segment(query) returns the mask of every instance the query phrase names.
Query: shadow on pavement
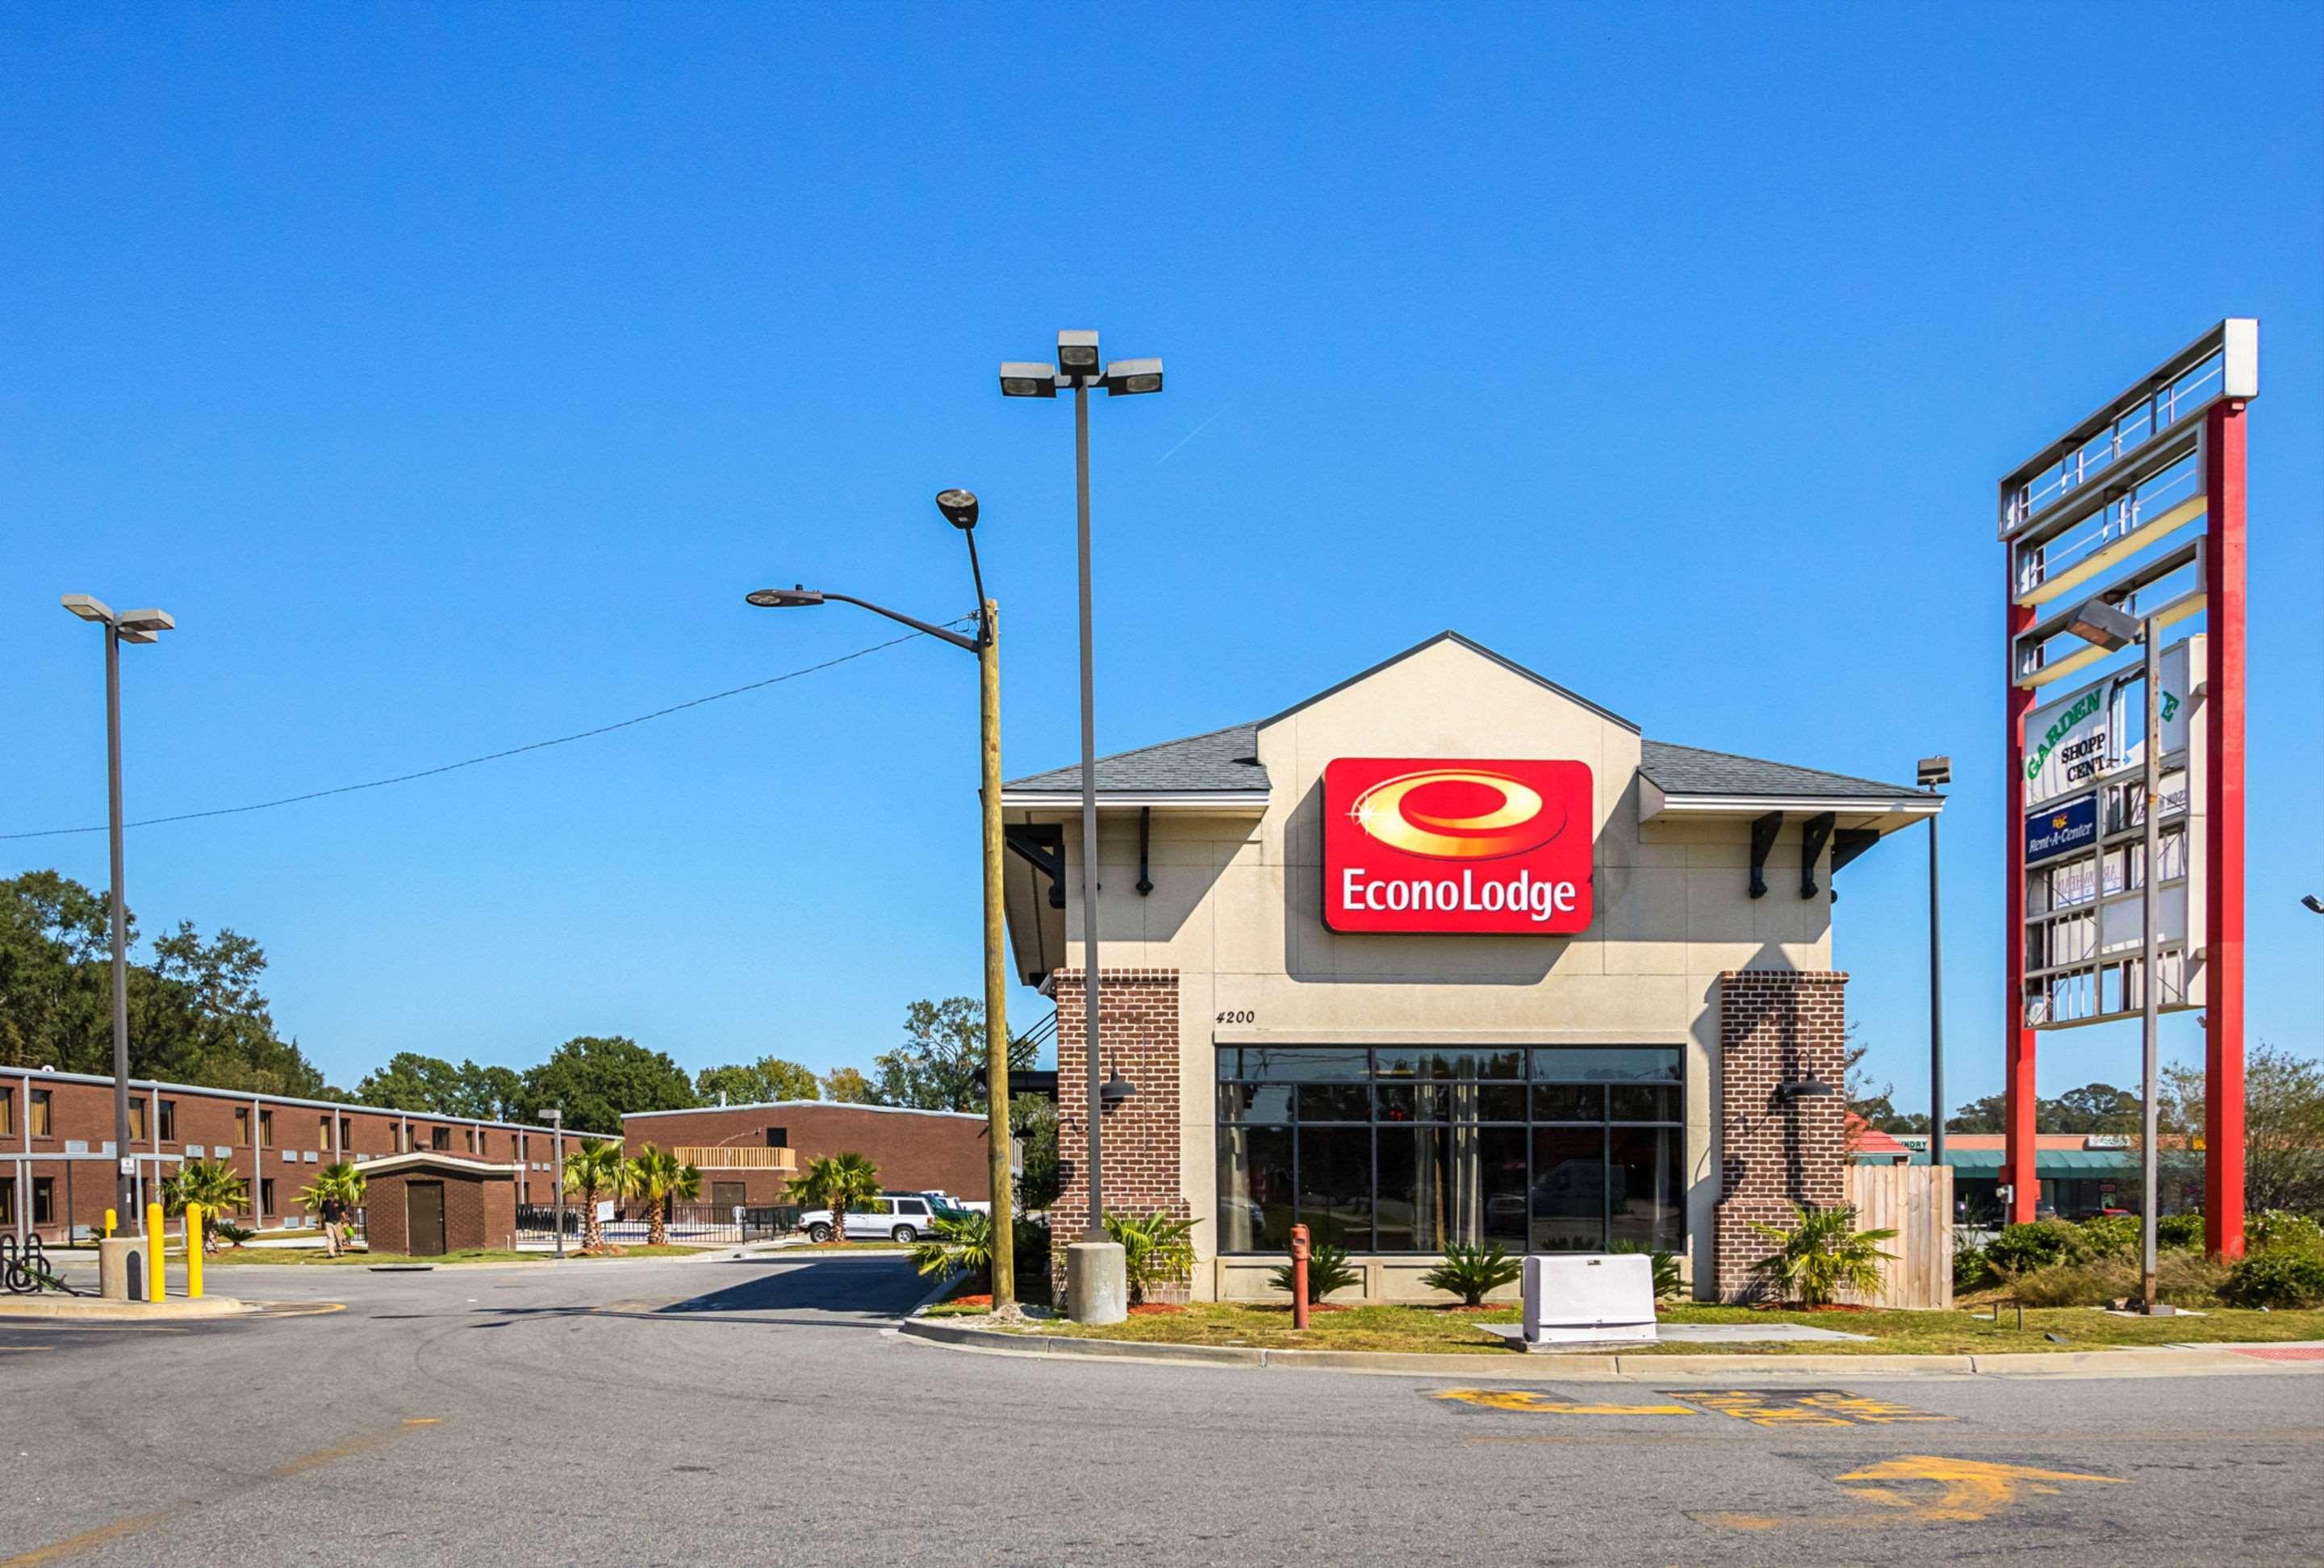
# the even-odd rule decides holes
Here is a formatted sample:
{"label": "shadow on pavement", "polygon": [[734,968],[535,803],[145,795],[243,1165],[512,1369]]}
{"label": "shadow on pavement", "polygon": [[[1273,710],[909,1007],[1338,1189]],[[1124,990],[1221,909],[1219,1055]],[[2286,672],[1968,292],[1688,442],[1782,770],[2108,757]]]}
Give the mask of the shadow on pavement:
{"label": "shadow on pavement", "polygon": [[755,1323],[880,1331],[913,1308],[926,1296],[932,1282],[918,1275],[906,1257],[807,1259],[697,1295],[676,1300],[619,1299],[592,1305],[482,1306],[477,1313],[506,1322],[534,1316],[600,1316],[728,1322],[742,1314]]}

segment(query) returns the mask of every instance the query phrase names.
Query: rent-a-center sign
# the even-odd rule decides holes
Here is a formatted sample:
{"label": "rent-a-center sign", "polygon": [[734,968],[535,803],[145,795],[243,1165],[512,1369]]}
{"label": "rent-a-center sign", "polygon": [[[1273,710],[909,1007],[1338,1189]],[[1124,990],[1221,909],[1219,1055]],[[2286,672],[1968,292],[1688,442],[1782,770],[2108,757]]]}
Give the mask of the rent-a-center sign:
{"label": "rent-a-center sign", "polygon": [[1553,935],[1582,932],[1592,919],[1593,787],[1591,769],[1581,761],[1341,758],[1324,768],[1324,921],[1333,931]]}

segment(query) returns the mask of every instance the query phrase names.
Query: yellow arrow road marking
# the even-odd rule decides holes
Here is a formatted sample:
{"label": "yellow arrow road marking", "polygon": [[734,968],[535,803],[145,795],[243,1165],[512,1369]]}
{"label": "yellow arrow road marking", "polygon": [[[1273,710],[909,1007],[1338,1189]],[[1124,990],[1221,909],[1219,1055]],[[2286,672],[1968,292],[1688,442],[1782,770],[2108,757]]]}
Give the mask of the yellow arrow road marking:
{"label": "yellow arrow road marking", "polygon": [[1840,1481],[1888,1480],[1933,1482],[1943,1490],[1934,1500],[1919,1500],[1881,1487],[1850,1487],[1851,1495],[1912,1510],[1921,1518],[1930,1520],[1981,1520],[2015,1502],[2021,1488],[2047,1495],[2059,1495],[2061,1488],[2040,1483],[2064,1482],[2128,1484],[2126,1479],[2063,1471],[1969,1459],[1931,1456],[1900,1456],[1838,1477]]}
{"label": "yellow arrow road marking", "polygon": [[1677,1404],[1628,1405],[1577,1402],[1555,1398],[1533,1390],[1514,1389],[1453,1388],[1437,1391],[1434,1397],[1487,1408],[1520,1413],[1601,1416],[1693,1416],[1700,1413],[1688,1406]]}

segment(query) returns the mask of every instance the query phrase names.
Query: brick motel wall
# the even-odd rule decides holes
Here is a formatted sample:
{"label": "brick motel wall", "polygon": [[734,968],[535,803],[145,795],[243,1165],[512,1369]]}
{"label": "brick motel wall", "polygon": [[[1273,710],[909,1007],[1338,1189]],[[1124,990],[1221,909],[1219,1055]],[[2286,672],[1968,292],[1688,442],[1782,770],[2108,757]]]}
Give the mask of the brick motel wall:
{"label": "brick motel wall", "polygon": [[[1103,1200],[1108,1213],[1142,1215],[1160,1210],[1180,1220],[1193,1217],[1182,1187],[1179,1041],[1179,976],[1176,969],[1107,968],[1100,970],[1100,1077],[1119,1075],[1136,1087],[1136,1096],[1105,1111],[1101,1129]],[[1084,1229],[1089,1196],[1087,1174],[1086,1054],[1082,970],[1056,971],[1060,1196],[1051,1211],[1053,1276],[1062,1287],[1065,1250]],[[1184,1283],[1154,1292],[1154,1299],[1185,1301],[1189,1288]]]}
{"label": "brick motel wall", "polygon": [[[251,1204],[233,1219],[244,1225],[274,1225],[302,1213],[299,1194],[333,1158],[382,1158],[397,1152],[400,1133],[420,1150],[432,1148],[440,1130],[446,1152],[459,1158],[521,1167],[518,1201],[547,1203],[554,1199],[550,1131],[511,1124],[463,1122],[427,1114],[353,1106],[334,1107],[218,1090],[132,1084],[133,1101],[143,1106],[144,1128],[134,1148],[226,1164],[249,1183]],[[28,1076],[0,1072],[0,1150],[33,1156],[23,1193],[0,1191],[0,1210],[12,1234],[18,1212],[32,1219],[35,1183],[48,1182],[49,1218],[34,1226],[47,1242],[63,1240],[68,1223],[94,1231],[114,1202],[114,1170],[107,1161],[55,1159],[74,1143],[102,1152],[114,1139],[113,1091],[110,1083],[86,1083],[33,1072]],[[32,1133],[32,1096],[48,1094],[49,1127],[45,1135]],[[0,1164],[0,1190],[9,1186],[14,1164]],[[123,1216],[125,1227],[143,1222]]]}
{"label": "brick motel wall", "polygon": [[[877,1167],[883,1188],[903,1191],[940,1190],[976,1202],[991,1196],[984,1117],[809,1102],[791,1102],[770,1105],[717,1108],[626,1118],[623,1139],[625,1152],[634,1157],[649,1140],[659,1147],[768,1148],[768,1128],[781,1129],[800,1172],[814,1159],[850,1151],[862,1154]],[[701,1202],[715,1202],[717,1187],[741,1183],[746,1205],[780,1204],[792,1173],[770,1169],[724,1169],[703,1166]]]}
{"label": "brick motel wall", "polygon": [[1777,1085],[1812,1076],[1840,1090],[1844,1081],[1846,973],[1825,972],[1728,971],[1720,977],[1721,1183],[1714,1231],[1719,1299],[1746,1301],[1764,1291],[1751,1269],[1775,1248],[1749,1226],[1755,1222],[1785,1227],[1794,1222],[1792,1202],[1826,1207],[1846,1202],[1845,1095],[1784,1101],[1777,1098]]}

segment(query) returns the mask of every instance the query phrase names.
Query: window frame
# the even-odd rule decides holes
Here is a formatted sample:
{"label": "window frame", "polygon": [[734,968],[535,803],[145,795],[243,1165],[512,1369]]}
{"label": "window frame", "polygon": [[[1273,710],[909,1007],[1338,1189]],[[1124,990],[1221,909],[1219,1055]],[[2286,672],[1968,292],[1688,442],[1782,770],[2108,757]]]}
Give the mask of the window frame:
{"label": "window frame", "polygon": [[30,1136],[36,1138],[53,1138],[53,1091],[49,1089],[32,1089],[29,1093],[27,1124]]}
{"label": "window frame", "polygon": [[[1382,1134],[1434,1127],[1475,1129],[1480,1172],[1487,1130],[1517,1133],[1525,1150],[1523,1250],[1532,1250],[1541,1233],[1536,1167],[1542,1131],[1595,1131],[1600,1176],[1599,1248],[1616,1240],[1613,1170],[1618,1133],[1646,1129],[1675,1133],[1676,1185],[1670,1206],[1676,1231],[1668,1250],[1686,1250],[1686,1047],[1608,1041],[1579,1045],[1531,1044],[1492,1047],[1218,1046],[1213,1073],[1213,1169],[1224,1176],[1231,1136],[1239,1131],[1281,1133],[1288,1144],[1292,1223],[1317,1224],[1304,1210],[1306,1128],[1339,1134],[1363,1128],[1370,1133],[1370,1177],[1363,1246],[1349,1243],[1350,1253],[1365,1256],[1440,1257],[1443,1249],[1382,1248]],[[1578,1118],[1544,1117],[1537,1088],[1559,1084],[1597,1088],[1595,1114]],[[1621,1075],[1619,1059],[1589,1056],[1608,1051],[1659,1053],[1667,1058],[1652,1075]],[[1621,1090],[1658,1090],[1663,1115],[1617,1114]],[[1309,1104],[1342,1112],[1354,1099],[1357,1090],[1370,1108],[1364,1121],[1307,1114]],[[1222,1242],[1228,1187],[1222,1179],[1213,1195],[1213,1220]],[[1276,1257],[1280,1249],[1259,1244],[1242,1250],[1219,1247],[1221,1258]],[[1266,1115],[1230,1115],[1230,1092],[1245,1109],[1273,1099]],[[1478,1241],[1489,1244],[1497,1239],[1480,1211]],[[1361,1077],[1349,1077],[1352,1056],[1360,1052],[1366,1064]],[[1397,1118],[1389,1111],[1408,1103],[1415,1114]],[[1518,1057],[1512,1075],[1506,1058],[1514,1051]]]}

